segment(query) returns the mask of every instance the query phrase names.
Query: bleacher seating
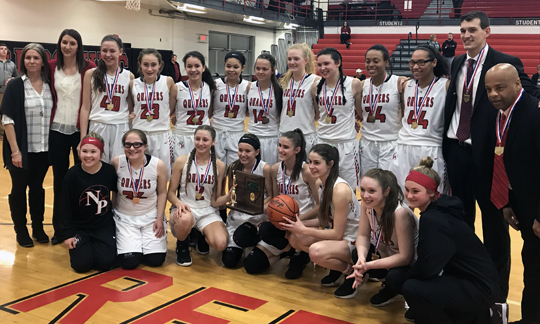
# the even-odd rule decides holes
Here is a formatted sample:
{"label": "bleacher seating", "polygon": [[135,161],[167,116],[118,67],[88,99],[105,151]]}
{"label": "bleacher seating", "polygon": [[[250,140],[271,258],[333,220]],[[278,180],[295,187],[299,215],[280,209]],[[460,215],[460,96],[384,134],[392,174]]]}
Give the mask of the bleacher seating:
{"label": "bleacher seating", "polygon": [[420,18],[424,12],[427,8],[431,1],[432,0],[416,0],[412,1],[412,7],[409,11],[404,9],[405,1],[401,0],[392,0],[392,4],[401,12],[402,19],[410,18],[415,19]]}
{"label": "bleacher seating", "polygon": [[486,13],[491,18],[527,18],[540,17],[540,4],[539,0],[519,0],[515,3],[504,0],[465,0],[462,7],[462,13],[468,12],[474,10],[480,10]]}

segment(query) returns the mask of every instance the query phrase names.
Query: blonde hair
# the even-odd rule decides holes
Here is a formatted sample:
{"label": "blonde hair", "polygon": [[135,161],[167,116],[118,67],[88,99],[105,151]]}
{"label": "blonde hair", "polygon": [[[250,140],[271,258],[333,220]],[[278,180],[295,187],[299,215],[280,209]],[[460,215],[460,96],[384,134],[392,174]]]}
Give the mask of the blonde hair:
{"label": "blonde hair", "polygon": [[[293,44],[288,48],[287,53],[292,49],[297,49],[302,51],[303,57],[305,59],[309,59],[305,66],[305,71],[309,74],[316,73],[315,61],[315,57],[312,51],[306,43],[302,43],[300,44]],[[281,79],[281,84],[283,89],[287,88],[292,77],[292,71],[288,70],[285,74]]]}
{"label": "blonde hair", "polygon": [[436,36],[435,34],[432,34],[429,39],[431,41],[433,41]]}
{"label": "blonde hair", "polygon": [[432,167],[434,163],[433,159],[428,156],[421,159],[418,165],[412,168],[411,171],[416,171],[421,173],[429,177],[435,181],[438,187],[440,185],[441,181],[441,179],[439,175],[436,171],[432,169]]}

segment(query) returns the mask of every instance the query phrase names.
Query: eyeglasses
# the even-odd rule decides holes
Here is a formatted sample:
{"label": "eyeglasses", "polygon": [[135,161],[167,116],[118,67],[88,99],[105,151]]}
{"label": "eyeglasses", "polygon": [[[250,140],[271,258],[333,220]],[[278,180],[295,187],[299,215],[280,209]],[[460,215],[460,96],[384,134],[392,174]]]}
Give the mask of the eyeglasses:
{"label": "eyeglasses", "polygon": [[421,60],[423,59],[415,61],[411,60],[408,63],[411,68],[415,66],[413,65],[417,65],[416,64],[421,67],[425,65],[428,62],[434,61],[433,59],[427,60]]}
{"label": "eyeglasses", "polygon": [[130,149],[133,145],[134,148],[139,148],[143,146],[145,144],[141,142],[136,142],[132,143],[128,142],[124,142],[126,143],[123,143],[124,148]]}

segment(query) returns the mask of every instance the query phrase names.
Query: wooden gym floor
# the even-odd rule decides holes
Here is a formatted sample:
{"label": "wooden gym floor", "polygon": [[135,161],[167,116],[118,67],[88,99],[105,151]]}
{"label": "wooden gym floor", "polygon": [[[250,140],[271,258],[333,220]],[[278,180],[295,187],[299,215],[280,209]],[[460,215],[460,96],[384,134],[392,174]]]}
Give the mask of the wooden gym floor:
{"label": "wooden gym floor", "polygon": [[[268,272],[261,275],[248,275],[242,267],[233,270],[224,268],[221,263],[221,255],[212,249],[208,255],[202,257],[193,249],[193,266],[181,267],[175,264],[175,240],[169,232],[167,259],[162,267],[154,268],[143,266],[134,271],[115,270],[104,273],[91,272],[86,274],[77,274],[69,267],[69,256],[65,245],[36,244],[33,248],[21,248],[16,242],[8,205],[8,195],[11,189],[11,180],[6,169],[0,168],[0,272],[0,323],[157,323],[244,323],[248,324],[271,323],[409,323],[402,318],[405,311],[403,298],[399,297],[389,305],[377,308],[369,305],[369,298],[380,290],[380,282],[369,282],[361,288],[355,298],[341,301],[333,296],[334,288],[322,287],[319,282],[327,270],[309,263],[302,277],[296,280],[288,280],[283,277],[289,259],[283,259]],[[509,298],[510,320],[519,319],[523,269],[520,254],[522,241],[518,233],[512,230],[512,267]],[[53,194],[51,169],[44,182],[46,194],[45,230],[50,237],[53,233],[51,222]],[[477,230],[482,227],[478,221]]]}

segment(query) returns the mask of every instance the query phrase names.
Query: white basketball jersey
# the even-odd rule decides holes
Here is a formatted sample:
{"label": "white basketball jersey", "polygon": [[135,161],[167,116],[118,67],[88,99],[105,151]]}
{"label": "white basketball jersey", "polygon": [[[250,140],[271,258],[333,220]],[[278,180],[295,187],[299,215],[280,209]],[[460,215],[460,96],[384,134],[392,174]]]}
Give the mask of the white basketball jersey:
{"label": "white basketball jersey", "polygon": [[[390,141],[397,140],[399,131],[401,127],[400,108],[400,94],[398,90],[398,76],[392,75],[378,87],[371,87],[371,78],[365,80],[362,93],[362,125],[361,132],[362,136],[371,141]],[[373,114],[371,114],[370,99],[371,94],[373,103],[377,99]]]}
{"label": "white basketball jersey", "polygon": [[[107,92],[95,91],[93,84],[93,78],[91,81],[91,108],[88,120],[106,124],[124,124],[129,122],[129,115],[127,97],[129,92],[130,76],[130,70],[122,69],[118,76],[112,99],[112,107],[108,105],[109,101],[108,100]],[[115,76],[106,74],[108,83],[112,88]]]}
{"label": "white basketball jersey", "polygon": [[[137,216],[147,214],[157,209],[157,167],[159,160],[157,157],[146,155],[146,162],[144,168],[138,169],[132,169],[132,174],[130,174],[130,170],[128,166],[126,155],[120,155],[119,160],[117,174],[118,179],[117,182],[118,196],[116,208],[122,214],[133,216]],[[137,194],[134,193],[134,186],[136,189],[139,182],[139,178],[141,184]],[[139,198],[139,203],[135,204],[132,198]],[[142,180],[140,178],[142,171]]]}
{"label": "white basketball jersey", "polygon": [[[252,82],[248,97],[248,112],[249,116],[248,133],[254,134],[258,136],[277,136],[279,131],[279,116],[277,111],[274,87],[272,87],[272,93],[270,93],[270,87],[267,89],[259,93],[258,82]],[[265,114],[262,101],[267,106],[268,114]]]}
{"label": "white basketball jersey", "polygon": [[[299,173],[299,178],[295,181],[291,182],[290,176],[284,175],[283,168],[284,163],[281,162],[278,169],[277,176],[277,182],[279,190],[279,194],[285,194],[293,198],[297,201],[299,208],[300,214],[303,214],[315,207],[316,205],[312,195],[311,189],[308,184],[304,182],[302,172]],[[285,179],[286,189],[283,182]]]}
{"label": "white basketball jersey", "polygon": [[[279,132],[283,133],[288,131],[292,131],[297,128],[301,129],[305,135],[315,133],[317,130],[314,121],[315,115],[313,107],[313,102],[311,90],[311,87],[314,81],[318,76],[314,74],[309,74],[300,86],[298,81],[296,83],[292,77],[287,88],[283,92],[283,107],[280,121]],[[296,96],[294,101],[290,104],[289,100],[291,96],[291,85],[294,86],[292,97]]]}
{"label": "white basketball jersey", "polygon": [[[180,180],[179,188],[180,200],[188,205],[192,208],[196,208],[211,207],[212,194],[215,180],[218,182],[217,175],[214,175],[212,163],[218,163],[214,160],[209,167],[209,172],[205,181],[205,171],[206,171],[208,164],[202,165],[196,165],[194,159],[193,161],[190,170],[187,170],[187,160],[184,166]],[[203,190],[196,191],[197,183],[197,168]],[[186,177],[188,177],[187,192],[185,183]],[[201,194],[200,199],[196,199],[197,192]]]}
{"label": "white basketball jersey", "polygon": [[192,94],[195,104],[198,102],[197,110],[194,109],[195,105],[193,104],[189,89],[187,85],[187,81],[177,83],[178,92],[175,112],[176,116],[176,123],[174,127],[174,132],[181,135],[193,135],[196,129],[200,125],[210,125],[210,120],[208,115],[211,99],[211,93],[210,88],[207,83],[202,82],[202,87]]}
{"label": "white basketball jersey", "polygon": [[[339,176],[334,183],[334,189],[340,183],[344,183],[348,185],[351,190],[351,198],[352,200],[349,204],[347,219],[344,236],[344,238],[351,237],[356,237],[358,231],[360,215],[360,205],[354,191],[346,181]],[[331,208],[330,225],[333,229],[334,215],[335,208],[333,203],[331,203]]]}
{"label": "white basketball jersey", "polygon": [[[352,93],[352,77],[346,77],[345,81],[336,89],[324,85],[318,97],[320,117],[319,120],[318,137],[323,140],[328,141],[344,141],[356,139],[357,135],[355,127],[355,100]],[[329,116],[326,108],[330,107],[334,89],[336,90],[332,107]],[[345,96],[342,93],[342,86],[344,91]],[[325,89],[326,86],[326,98],[325,97]],[[347,100],[344,104],[344,98]],[[318,83],[322,81],[320,79]]]}
{"label": "white basketball jersey", "polygon": [[[217,89],[214,94],[213,106],[214,105],[212,121],[212,126],[219,131],[244,132],[244,122],[246,115],[247,105],[248,81],[241,79],[238,85],[233,88],[227,86],[224,79],[217,79],[216,82]],[[232,108],[229,107],[229,99],[231,99]],[[230,90],[227,92],[227,88]],[[236,97],[234,95],[236,91]]]}
{"label": "white basketball jersey", "polygon": [[[399,133],[398,144],[425,146],[442,146],[443,131],[444,125],[444,112],[446,96],[446,85],[447,79],[443,78],[438,78],[432,88],[425,101],[417,121],[418,126],[414,130],[413,126],[416,126],[414,119],[414,108],[416,80],[411,80],[407,82],[404,92],[405,107],[402,122],[402,127]],[[418,107],[426,93],[427,87],[422,89],[418,88]]]}
{"label": "white basketball jersey", "polygon": [[154,98],[151,110],[147,106],[145,90],[145,82],[143,78],[138,78],[134,80],[133,85],[134,113],[137,115],[133,121],[133,128],[148,132],[157,132],[170,130],[170,111],[169,102],[170,98],[168,85],[166,76],[159,75],[153,85],[147,85],[149,93],[153,88]]}

